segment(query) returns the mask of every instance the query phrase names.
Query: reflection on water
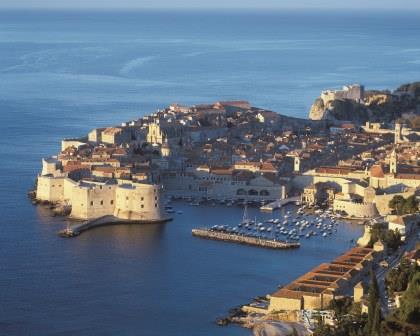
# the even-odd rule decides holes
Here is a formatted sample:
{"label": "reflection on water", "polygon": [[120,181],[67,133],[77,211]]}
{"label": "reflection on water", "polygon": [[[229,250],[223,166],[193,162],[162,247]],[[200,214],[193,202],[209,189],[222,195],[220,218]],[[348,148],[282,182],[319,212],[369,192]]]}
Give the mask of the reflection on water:
{"label": "reflection on water", "polygon": [[[51,318],[53,322],[47,323],[60,331],[72,332],[72,326],[66,324],[66,316],[70,316],[84,328],[82,334],[88,334],[92,322],[85,316],[90,316],[95,320],[107,318],[107,328],[117,335],[123,325],[128,334],[140,326],[149,332],[157,330],[165,334],[174,329],[191,334],[215,334],[246,335],[247,331],[233,327],[222,329],[213,324],[214,319],[227,313],[230,308],[248,302],[253,297],[273,292],[279,284],[285,284],[322,262],[331,260],[350,246],[352,239],[359,236],[362,228],[354,223],[343,223],[338,226],[338,232],[326,238],[318,236],[308,239],[303,239],[301,248],[296,250],[273,250],[195,238],[191,236],[191,229],[200,226],[224,225],[235,226],[242,220],[243,207],[209,206],[190,206],[183,202],[173,202],[174,208],[183,214],[176,213],[172,222],[161,224],[118,224],[99,227],[89,230],[74,238],[67,239],[58,237],[57,232],[66,225],[65,217],[52,217],[50,209],[45,206],[33,206],[26,200],[25,211],[33,210],[37,220],[32,226],[34,234],[22,237],[21,243],[29,247],[13,252],[12,257],[17,263],[10,263],[6,269],[10,291],[2,300],[13,309],[4,315],[7,322],[18,313],[29,322]],[[262,213],[256,208],[248,208],[249,216],[260,221],[283,217],[289,210],[293,215],[297,206],[289,205],[280,210],[270,213]],[[43,304],[38,312],[24,311],[13,302],[22,290],[26,292],[25,298],[33,305]],[[95,331],[104,331],[104,324],[93,327]],[[118,313],[129,310],[132,315]],[[12,274],[19,274],[19,278],[14,280]],[[58,301],[65,304],[57,308]],[[34,327],[39,331],[44,328]]]}
{"label": "reflection on water", "polygon": [[155,250],[157,246],[159,246],[164,235],[166,224],[162,223],[135,224],[129,223],[121,223],[117,224],[108,225],[95,228],[82,233],[80,237],[87,241],[93,239],[107,241],[113,249],[118,249],[122,251],[127,251],[131,249],[139,250],[139,248],[144,252],[148,250]]}

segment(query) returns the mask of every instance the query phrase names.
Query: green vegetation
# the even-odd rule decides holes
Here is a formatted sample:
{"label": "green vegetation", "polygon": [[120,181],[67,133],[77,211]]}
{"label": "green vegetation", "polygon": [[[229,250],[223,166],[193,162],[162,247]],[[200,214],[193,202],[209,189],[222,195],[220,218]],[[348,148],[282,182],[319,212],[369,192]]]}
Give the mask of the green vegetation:
{"label": "green vegetation", "polygon": [[369,315],[361,314],[361,307],[359,303],[353,303],[351,298],[345,298],[333,300],[330,305],[330,309],[334,310],[336,319],[336,326],[332,327],[324,325],[320,322],[314,332],[314,336],[377,336],[381,335],[380,331],[381,327],[381,315],[379,299],[379,289],[374,272],[372,270],[371,275],[371,283],[369,291]]}
{"label": "green vegetation", "polygon": [[381,312],[380,307],[380,300],[379,287],[377,281],[376,276],[372,268],[370,274],[371,279],[369,291],[368,314],[368,318],[367,322],[365,326],[365,334],[373,336],[379,336],[380,334]]}
{"label": "green vegetation", "polygon": [[403,295],[401,301],[401,306],[397,312],[398,317],[404,322],[409,323],[416,323],[420,326],[420,272],[416,272],[409,284],[407,289]]}
{"label": "green vegetation", "polygon": [[406,199],[400,195],[396,195],[391,199],[389,203],[389,207],[394,210],[394,211],[397,215],[412,214],[418,211],[418,202],[415,196],[414,195],[410,196]]}
{"label": "green vegetation", "polygon": [[330,309],[333,309],[336,315],[336,326],[332,327],[322,324],[321,319],[314,332],[313,336],[420,336],[420,268],[416,264],[411,265],[408,260],[403,260],[398,268],[391,270],[386,280],[389,287],[396,291],[406,290],[401,299],[401,307],[388,316],[384,321],[382,321],[380,301],[379,300],[379,289],[375,274],[372,269],[370,277],[371,279],[368,296],[368,315],[362,314],[360,304],[352,302],[351,298],[345,298],[337,300],[333,300],[330,305]]}
{"label": "green vegetation", "polygon": [[396,292],[400,292],[406,290],[410,279],[412,279],[418,268],[416,264],[412,265],[410,263],[407,259],[403,259],[398,267],[394,268],[390,270],[385,279],[389,294],[392,295]]}
{"label": "green vegetation", "polygon": [[383,241],[389,249],[396,249],[402,244],[401,237],[400,233],[396,230],[397,231],[388,230],[384,229],[380,223],[376,223],[372,226],[371,231],[371,240],[369,245],[373,247],[373,244],[379,240]]}
{"label": "green vegetation", "polygon": [[343,297],[345,298],[336,299],[332,301],[329,308],[334,311],[336,319],[336,326],[334,327],[324,325],[320,319],[317,326],[317,327],[314,331],[314,336],[361,336],[365,335],[363,330],[367,320],[366,317],[361,315],[361,308],[359,303],[353,303],[352,299],[348,297]]}
{"label": "green vegetation", "polygon": [[401,299],[401,306],[389,316],[384,322],[382,328],[384,335],[394,336],[413,335],[420,335],[420,269],[416,266],[413,273],[412,271],[406,290]]}

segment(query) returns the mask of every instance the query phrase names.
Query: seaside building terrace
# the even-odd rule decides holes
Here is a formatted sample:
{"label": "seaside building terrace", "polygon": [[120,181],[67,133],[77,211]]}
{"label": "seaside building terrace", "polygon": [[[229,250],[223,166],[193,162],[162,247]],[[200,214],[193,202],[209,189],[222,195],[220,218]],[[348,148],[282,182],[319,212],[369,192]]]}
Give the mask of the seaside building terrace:
{"label": "seaside building terrace", "polygon": [[367,267],[373,258],[373,250],[369,248],[354,247],[350,250],[329,263],[323,263],[284,287],[272,294],[270,298],[269,311],[295,310],[310,309],[325,309],[331,301],[338,295],[345,295],[351,292],[353,288],[363,277],[367,272]]}

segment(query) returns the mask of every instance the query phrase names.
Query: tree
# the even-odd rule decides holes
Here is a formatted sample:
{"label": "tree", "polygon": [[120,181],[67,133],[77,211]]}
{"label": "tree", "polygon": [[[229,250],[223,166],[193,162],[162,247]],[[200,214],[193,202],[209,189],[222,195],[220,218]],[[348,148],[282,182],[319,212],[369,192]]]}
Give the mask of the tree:
{"label": "tree", "polygon": [[401,239],[401,235],[399,231],[397,230],[387,230],[384,237],[384,240],[388,248],[393,249],[397,249],[402,243]]}
{"label": "tree", "polygon": [[386,278],[386,284],[391,295],[395,292],[399,292],[404,291],[407,289],[408,284],[410,280],[416,272],[416,265],[411,265],[407,259],[403,259],[398,266],[398,267],[390,270]]}
{"label": "tree", "polygon": [[[377,325],[379,320],[379,325],[381,319],[380,312],[379,292],[379,288],[376,277],[372,267],[370,274],[371,280],[368,296],[368,320],[365,329],[367,335],[376,336]],[[379,309],[379,313],[378,314],[377,309]]]}
{"label": "tree", "polygon": [[409,196],[406,200],[403,196],[399,195],[395,195],[389,202],[389,207],[394,210],[397,215],[411,214],[416,212],[417,210],[418,212],[418,202],[415,196],[416,195]]}
{"label": "tree", "polygon": [[374,245],[373,244],[379,240],[381,240],[391,249],[395,249],[397,248],[402,244],[401,239],[401,234],[397,231],[399,230],[390,230],[384,229],[380,223],[375,223],[371,228],[371,235],[370,246]]}
{"label": "tree", "polygon": [[415,274],[409,283],[408,287],[401,300],[401,306],[398,311],[397,315],[403,322],[415,324],[420,326],[420,272],[416,272]]}
{"label": "tree", "polygon": [[375,307],[375,309],[372,322],[371,331],[370,335],[373,336],[380,336],[381,332],[380,333],[381,323],[381,308],[379,303],[377,303]]}
{"label": "tree", "polygon": [[379,223],[375,223],[371,228],[371,238],[370,245],[372,245],[379,240],[383,240],[384,236],[384,232],[381,224]]}
{"label": "tree", "polygon": [[418,209],[418,202],[415,196],[413,195],[411,196],[409,196],[405,201],[402,208],[402,213],[405,214],[411,214],[415,213]]}
{"label": "tree", "polygon": [[395,195],[389,202],[389,207],[395,211],[396,213],[400,215],[405,201],[404,197],[400,195]]}

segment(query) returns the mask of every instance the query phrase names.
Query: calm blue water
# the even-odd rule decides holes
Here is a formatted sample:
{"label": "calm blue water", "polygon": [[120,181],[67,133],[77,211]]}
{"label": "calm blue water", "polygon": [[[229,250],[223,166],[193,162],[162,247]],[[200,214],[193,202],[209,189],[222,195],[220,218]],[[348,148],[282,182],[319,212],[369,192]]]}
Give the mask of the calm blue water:
{"label": "calm blue water", "polygon": [[0,335],[247,335],[247,331],[235,327],[221,328],[214,325],[214,319],[225,314],[231,307],[247,302],[250,298],[273,291],[278,284],[287,282],[321,262],[329,260],[348,248],[348,241],[361,233],[356,225],[340,226],[340,234],[329,240],[316,239],[305,242],[299,251],[273,251],[191,238],[191,228],[198,225],[235,224],[241,217],[241,208],[202,208],[179,205],[185,212],[168,225],[116,226],[97,229],[72,240],[59,239],[55,233],[65,225],[62,219],[50,217],[45,208],[32,206],[25,195],[40,167],[40,158],[58,151],[60,138],[83,134],[92,128],[135,118],[172,102],[189,103],[209,102],[221,99],[247,99],[255,104],[287,114],[305,117],[312,101],[322,89],[359,81],[369,87],[384,88],[420,78],[420,15],[416,13],[327,13],[277,12],[273,13],[163,12],[0,12],[0,177],[1,230],[0,235]]}

